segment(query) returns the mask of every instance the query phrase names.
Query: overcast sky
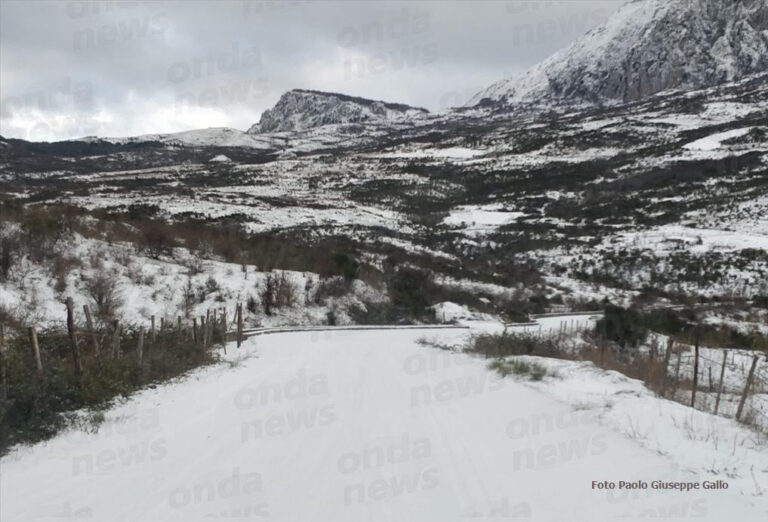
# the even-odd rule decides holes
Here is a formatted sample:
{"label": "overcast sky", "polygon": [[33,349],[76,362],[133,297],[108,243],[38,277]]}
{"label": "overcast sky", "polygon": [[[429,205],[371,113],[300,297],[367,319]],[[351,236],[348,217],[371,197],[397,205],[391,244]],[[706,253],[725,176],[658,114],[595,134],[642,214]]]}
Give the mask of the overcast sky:
{"label": "overcast sky", "polygon": [[622,0],[452,1],[401,2],[369,1],[169,1],[20,1],[0,0],[0,135],[35,140],[57,140],[91,135],[124,136],[224,126],[245,130],[288,89],[299,88],[324,90],[420,106],[435,111],[462,104],[477,91],[499,79],[515,74],[543,59],[607,18]]}

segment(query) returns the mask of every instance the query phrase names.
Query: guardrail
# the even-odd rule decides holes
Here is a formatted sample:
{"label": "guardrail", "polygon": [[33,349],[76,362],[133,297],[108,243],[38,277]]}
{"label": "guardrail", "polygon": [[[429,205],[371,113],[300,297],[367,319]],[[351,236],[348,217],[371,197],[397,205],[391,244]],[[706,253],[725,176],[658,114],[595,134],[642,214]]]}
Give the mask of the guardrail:
{"label": "guardrail", "polygon": [[[299,326],[269,327],[246,329],[242,331],[243,338],[253,337],[254,336],[281,333],[307,332],[318,331],[354,331],[377,330],[409,330],[432,329],[469,329],[470,327],[466,325],[360,325],[338,326],[326,326]],[[235,341],[237,338],[237,331],[229,331],[226,335],[227,341]]]}
{"label": "guardrail", "polygon": [[597,311],[570,312],[558,313],[531,314],[528,316],[533,319],[541,318],[556,317],[578,316],[587,315],[592,316],[597,315],[604,316],[604,311],[601,310]]}

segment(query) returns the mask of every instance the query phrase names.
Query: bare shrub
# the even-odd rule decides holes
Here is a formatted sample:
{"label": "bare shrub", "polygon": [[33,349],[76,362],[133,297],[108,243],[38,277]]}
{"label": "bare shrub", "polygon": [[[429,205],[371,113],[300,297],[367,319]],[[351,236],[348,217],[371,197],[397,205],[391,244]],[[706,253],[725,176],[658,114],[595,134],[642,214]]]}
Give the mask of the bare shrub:
{"label": "bare shrub", "polygon": [[151,257],[157,259],[164,255],[169,255],[176,243],[169,227],[159,222],[149,221],[141,224],[141,247],[144,252]]}
{"label": "bare shrub", "polygon": [[324,302],[329,298],[334,297],[340,297],[349,293],[351,287],[348,281],[341,276],[335,276],[328,278],[324,278],[320,280],[314,295],[314,301],[316,304],[320,304]]}
{"label": "bare shrub", "polygon": [[82,263],[79,258],[72,256],[60,254],[53,258],[51,266],[51,275],[55,281],[54,285],[54,289],[59,295],[66,291],[67,285],[67,279],[72,270],[78,267],[82,267]]}
{"label": "bare shrub", "polygon": [[257,309],[258,302],[257,301],[253,296],[248,296],[247,300],[246,301],[246,308],[248,312],[252,314],[256,314],[258,310]]}
{"label": "bare shrub", "polygon": [[97,271],[104,271],[104,258],[106,257],[106,253],[101,249],[95,249],[90,252],[88,260],[88,265],[93,269]]}
{"label": "bare shrub", "polygon": [[16,259],[21,256],[21,247],[22,247],[20,235],[18,228],[13,225],[4,224],[0,232],[0,280],[6,280],[13,265]]}
{"label": "bare shrub", "polygon": [[216,292],[220,290],[220,286],[217,280],[213,276],[209,276],[205,284],[205,290],[206,294],[211,294]]}
{"label": "bare shrub", "polygon": [[143,274],[142,265],[134,262],[131,262],[125,265],[127,267],[126,274],[129,279],[134,283],[138,285],[153,286],[155,282],[155,277],[151,274]]}
{"label": "bare shrub", "polygon": [[187,281],[184,289],[183,300],[183,305],[185,316],[189,317],[196,302],[195,294],[195,290],[192,282],[192,278],[188,276]]}
{"label": "bare shrub", "polygon": [[204,266],[202,258],[196,257],[198,256],[193,256],[182,264],[187,268],[189,277],[200,274],[204,271]]}
{"label": "bare shrub", "polygon": [[261,301],[266,315],[272,315],[274,309],[294,306],[296,303],[298,292],[295,286],[290,280],[285,272],[270,272],[267,276],[264,287],[261,293]]}
{"label": "bare shrub", "polygon": [[117,286],[117,281],[115,275],[107,273],[103,271],[97,271],[95,274],[85,279],[84,286],[85,292],[94,303],[96,312],[98,318],[105,322],[113,319],[118,309],[122,302]]}
{"label": "bare shrub", "polygon": [[531,355],[558,358],[563,358],[567,357],[564,349],[555,338],[543,338],[527,333],[510,332],[506,331],[499,334],[491,333],[483,333],[473,336],[468,343],[465,351],[479,353],[487,357],[502,357],[522,355]]}
{"label": "bare shrub", "polygon": [[115,248],[112,252],[115,262],[123,266],[129,267],[134,264],[134,258],[133,254],[132,249],[124,248]]}

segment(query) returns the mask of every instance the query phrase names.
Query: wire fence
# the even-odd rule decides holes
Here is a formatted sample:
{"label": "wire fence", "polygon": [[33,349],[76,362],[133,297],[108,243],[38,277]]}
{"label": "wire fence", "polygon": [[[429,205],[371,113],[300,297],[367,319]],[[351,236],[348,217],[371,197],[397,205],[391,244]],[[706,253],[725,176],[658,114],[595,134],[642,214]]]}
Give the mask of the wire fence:
{"label": "wire fence", "polygon": [[[630,360],[618,371],[625,371],[644,380],[649,388],[654,389],[662,396],[710,413],[733,418],[754,426],[763,431],[768,431],[768,353],[759,351],[742,349],[701,347],[677,342],[672,342],[672,350],[668,357],[666,351],[670,345],[658,342],[665,336],[652,338],[653,347],[630,353],[615,353],[611,365],[619,358]],[[595,348],[591,344],[599,341],[591,336],[595,325],[573,318],[568,318],[546,326],[509,325],[512,329],[543,341],[551,341],[578,358],[579,350]],[[594,363],[602,366],[603,356]],[[601,350],[615,351],[615,346]]]}

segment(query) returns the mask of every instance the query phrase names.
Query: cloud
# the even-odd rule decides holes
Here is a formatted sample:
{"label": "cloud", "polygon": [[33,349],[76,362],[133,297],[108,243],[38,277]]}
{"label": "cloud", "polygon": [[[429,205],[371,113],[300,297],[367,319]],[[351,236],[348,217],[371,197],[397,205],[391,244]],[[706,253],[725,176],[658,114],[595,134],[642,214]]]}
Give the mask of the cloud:
{"label": "cloud", "polygon": [[112,0],[28,1],[4,0],[0,5],[0,134],[36,140],[64,139],[93,134],[121,136],[223,125],[246,129],[289,88],[328,90],[441,110],[464,101],[487,84],[525,69],[562,47],[604,19],[618,6],[617,0],[442,2],[368,2],[244,1],[176,2]]}

